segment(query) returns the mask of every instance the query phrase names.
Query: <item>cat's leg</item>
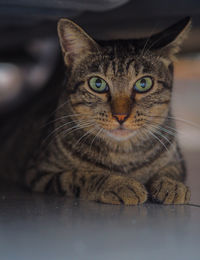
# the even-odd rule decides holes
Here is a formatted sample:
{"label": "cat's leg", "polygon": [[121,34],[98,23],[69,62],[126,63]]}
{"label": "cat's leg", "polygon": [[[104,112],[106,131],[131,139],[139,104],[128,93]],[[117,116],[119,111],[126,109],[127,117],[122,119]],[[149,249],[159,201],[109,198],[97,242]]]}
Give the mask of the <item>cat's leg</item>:
{"label": "cat's leg", "polygon": [[148,182],[147,187],[150,196],[153,201],[165,204],[185,204],[189,202],[190,198],[190,193],[189,189],[183,182],[183,175],[182,168],[180,164],[175,164],[177,165],[172,164],[174,165],[169,165],[164,168],[157,174]]}
{"label": "cat's leg", "polygon": [[53,192],[70,197],[73,197],[90,200],[97,201],[110,204],[116,204],[135,205],[143,203],[147,200],[147,192],[145,187],[134,179],[130,177],[121,176],[98,173],[81,172],[74,170],[74,171],[54,173],[45,173],[39,172],[38,174],[34,174],[34,172],[27,173],[27,184],[33,191],[46,192]]}

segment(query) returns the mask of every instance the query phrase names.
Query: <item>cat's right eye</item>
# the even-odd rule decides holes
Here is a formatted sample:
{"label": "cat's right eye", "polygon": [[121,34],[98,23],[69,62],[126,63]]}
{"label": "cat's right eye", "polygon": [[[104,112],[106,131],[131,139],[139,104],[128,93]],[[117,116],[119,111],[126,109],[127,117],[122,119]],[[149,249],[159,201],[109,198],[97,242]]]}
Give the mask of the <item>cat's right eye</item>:
{"label": "cat's right eye", "polygon": [[135,85],[134,86],[134,90],[139,93],[143,93],[148,91],[152,88],[153,84],[153,81],[151,77],[150,76],[147,76],[143,77],[136,81]]}
{"label": "cat's right eye", "polygon": [[88,82],[90,88],[94,91],[100,93],[104,93],[108,91],[109,89],[108,85],[106,81],[99,77],[91,77]]}

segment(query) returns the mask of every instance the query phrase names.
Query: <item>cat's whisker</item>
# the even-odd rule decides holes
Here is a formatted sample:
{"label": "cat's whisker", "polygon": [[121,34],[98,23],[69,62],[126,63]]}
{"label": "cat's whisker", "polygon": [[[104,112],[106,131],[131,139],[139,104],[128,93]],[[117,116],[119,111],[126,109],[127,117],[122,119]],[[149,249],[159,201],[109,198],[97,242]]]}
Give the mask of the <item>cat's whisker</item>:
{"label": "cat's whisker", "polygon": [[153,130],[154,128],[155,133],[156,133],[166,140],[169,144],[172,144],[172,142],[163,134],[159,131],[157,127],[151,126],[150,126]]}
{"label": "cat's whisker", "polygon": [[[145,119],[144,119],[148,124],[148,126],[150,126],[158,130],[160,130],[168,134],[169,135],[176,137],[177,135],[181,135],[185,137],[183,138],[187,138],[190,139],[190,136],[186,135],[185,134],[184,132],[180,131],[181,130],[175,128],[171,126],[168,126],[166,123],[164,126],[158,125],[158,123],[156,122]],[[165,118],[167,117],[162,117]]]}
{"label": "cat's whisker", "polygon": [[93,123],[84,123],[86,124],[76,125],[75,126],[63,131],[57,135],[65,135],[66,137],[66,134],[70,134],[81,129],[87,128],[88,127],[93,126]]}
{"label": "cat's whisker", "polygon": [[172,129],[174,132],[171,131],[159,125],[158,125],[154,122],[148,120],[144,120],[149,123],[149,125],[153,127],[161,130],[165,132],[170,135],[175,136],[177,136],[175,135],[179,132],[174,128]]}
{"label": "cat's whisker", "polygon": [[58,121],[61,120],[69,118],[72,118],[72,120],[74,116],[75,118],[81,116],[90,116],[89,119],[93,118],[94,120],[95,118],[95,116],[91,117],[92,116],[87,113],[88,114],[81,113],[77,113],[79,114],[73,114],[65,116],[64,116],[57,118],[54,120],[48,122],[44,125],[40,127],[42,128],[45,127],[50,124]]}
{"label": "cat's whisker", "polygon": [[92,147],[93,144],[98,135],[103,131],[103,127],[102,129],[101,127],[91,142],[90,146],[89,151],[91,151]]}
{"label": "cat's whisker", "polygon": [[[93,129],[95,131],[92,131],[92,134],[95,135],[95,133],[97,130],[98,129],[96,125]],[[89,135],[85,138],[87,139],[84,139],[84,142],[88,139]],[[91,133],[90,132],[90,134],[91,134]]]}
{"label": "cat's whisker", "polygon": [[[142,132],[143,130],[142,134],[146,136],[149,141],[149,136],[147,132],[147,130],[145,126],[142,126]],[[152,139],[150,138],[151,143],[152,143]]]}
{"label": "cat's whisker", "polygon": [[177,134],[179,135],[183,135],[188,138],[189,138],[189,136],[185,136],[185,133],[181,131],[180,130],[173,127],[169,126],[166,124],[165,123],[164,127],[159,125],[155,122],[145,119],[145,121],[151,124],[153,124],[161,130],[162,130],[167,133],[171,135],[176,136]]}
{"label": "cat's whisker", "polygon": [[[64,127],[65,127],[70,124],[75,123],[74,121],[70,121],[72,122],[68,122],[56,128],[43,140],[42,144],[45,143],[48,138],[49,138],[58,131],[58,130],[63,128]],[[81,125],[79,122],[79,125],[76,125],[67,129],[67,131],[73,129],[77,127],[82,126],[83,123],[85,127],[86,126],[89,124],[90,124],[88,120],[87,121],[83,121]]]}
{"label": "cat's whisker", "polygon": [[[162,126],[153,125],[153,127],[154,127],[163,131],[172,136],[176,137],[177,135],[177,134],[181,136],[181,135],[184,136],[184,139],[193,140],[192,136],[188,135],[185,135],[187,134],[183,132],[172,127],[166,126],[165,124],[165,128],[161,127]],[[165,129],[166,127],[169,128],[175,132],[173,134],[170,130],[169,132],[168,129]],[[152,126],[151,124],[149,125]]]}
{"label": "cat's whisker", "polygon": [[146,128],[148,133],[154,137],[157,141],[159,141],[166,150],[167,151],[169,152],[168,148],[166,146],[160,138],[155,135],[155,133],[154,133],[148,128]]}
{"label": "cat's whisker", "polygon": [[83,138],[87,136],[87,138],[85,140],[87,139],[90,134],[96,131],[96,127],[94,127],[81,136],[73,146],[74,149],[80,142],[81,144],[81,140],[83,140]]}
{"label": "cat's whisker", "polygon": [[[165,125],[164,124],[165,128],[162,128],[166,130],[169,129],[177,133],[180,132],[174,127],[172,127],[166,124]],[[153,122],[154,123],[157,125],[157,123]],[[151,122],[150,120],[149,122]],[[161,126],[160,125],[160,127],[161,127]],[[168,129],[165,129],[166,128]]]}
{"label": "cat's whisker", "polygon": [[70,124],[74,124],[73,123],[77,125],[81,125],[81,124],[90,122],[92,120],[85,119],[83,120],[73,120],[69,122],[67,122],[60,126],[56,128],[55,127],[55,131],[59,130],[59,129],[64,127]]}
{"label": "cat's whisker", "polygon": [[184,132],[180,130],[167,125],[165,125],[165,128],[167,128],[174,131],[175,132],[177,133],[175,134],[182,135],[183,135],[183,136],[188,138],[191,136],[185,136],[185,133]]}
{"label": "cat's whisker", "polygon": [[198,128],[200,131],[200,125],[192,121],[183,119],[178,117],[168,117],[166,118],[170,119],[182,122],[183,123],[185,123],[191,126]]}
{"label": "cat's whisker", "polygon": [[57,108],[49,114],[48,119],[53,115],[60,109],[65,105],[70,102],[72,101],[68,100],[67,101],[57,106]]}
{"label": "cat's whisker", "polygon": [[52,113],[53,114],[60,109],[65,105],[71,102],[71,100],[67,100],[67,101],[59,105]]}
{"label": "cat's whisker", "polygon": [[179,121],[181,122],[197,128],[200,129],[200,124],[198,124],[192,121],[181,118],[180,117],[166,116],[150,115],[142,113],[146,116],[156,118],[160,118],[172,120]]}
{"label": "cat's whisker", "polygon": [[[154,130],[155,128],[155,132],[162,137],[170,144],[172,144],[172,142],[170,142],[168,138],[163,134],[159,131],[159,130],[163,131],[172,136],[176,137],[177,132],[178,133],[176,129],[174,127],[173,130],[175,132],[168,131],[170,130],[163,128],[165,127],[160,126],[155,123],[154,124],[156,125],[149,124],[149,127],[153,128]],[[147,120],[146,120],[147,122],[152,123],[151,121]]]}
{"label": "cat's whisker", "polygon": [[[145,127],[143,125],[140,129],[140,131],[138,131],[138,132],[135,136],[136,139],[137,137],[137,141],[140,142],[141,138],[143,141],[144,135],[145,134],[146,135]],[[130,139],[130,142],[133,147],[134,144],[134,142],[133,144],[132,139]]]}
{"label": "cat's whisker", "polygon": [[152,145],[154,147],[155,144],[154,141],[155,138],[152,139],[152,135],[148,133],[148,129],[146,129],[146,126],[143,126],[142,129],[143,130],[142,135],[143,136],[145,141],[147,141],[147,139],[149,143],[149,140]]}
{"label": "cat's whisker", "polygon": [[[58,138],[56,137],[63,135],[70,134],[81,129],[85,129],[84,128],[92,126],[94,124],[89,123],[87,124],[81,125],[77,126],[77,125],[70,128],[57,134],[54,134],[52,139],[51,140],[48,144],[49,145],[53,142],[54,138]],[[44,140],[42,144],[44,145]],[[46,139],[45,142],[47,141]]]}
{"label": "cat's whisker", "polygon": [[47,141],[45,140],[47,139],[60,129],[70,124],[73,124],[74,122],[75,121],[71,121],[69,122],[68,122],[56,128],[47,136],[43,142]]}

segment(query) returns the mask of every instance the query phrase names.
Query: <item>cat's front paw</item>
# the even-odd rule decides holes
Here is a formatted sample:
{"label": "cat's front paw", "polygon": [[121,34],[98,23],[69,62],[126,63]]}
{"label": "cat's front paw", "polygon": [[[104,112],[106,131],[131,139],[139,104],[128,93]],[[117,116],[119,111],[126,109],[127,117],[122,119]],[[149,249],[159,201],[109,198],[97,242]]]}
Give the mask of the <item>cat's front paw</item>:
{"label": "cat's front paw", "polygon": [[165,204],[185,204],[189,202],[190,198],[190,192],[187,186],[186,186],[182,183],[169,178],[164,176],[156,180],[151,184],[149,192],[152,199],[154,201]]}
{"label": "cat's front paw", "polygon": [[108,183],[105,185],[104,189],[101,193],[99,199],[99,201],[104,203],[111,204],[120,204],[131,205],[135,205],[143,203],[147,200],[147,192],[144,186],[132,178],[125,177],[119,176],[110,176]]}

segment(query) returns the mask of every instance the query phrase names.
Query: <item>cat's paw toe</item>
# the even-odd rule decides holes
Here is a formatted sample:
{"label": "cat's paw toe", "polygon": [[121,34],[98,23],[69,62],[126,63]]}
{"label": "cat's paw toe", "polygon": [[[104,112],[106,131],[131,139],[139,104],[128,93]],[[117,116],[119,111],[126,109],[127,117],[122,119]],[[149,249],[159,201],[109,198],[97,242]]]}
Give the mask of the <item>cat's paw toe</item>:
{"label": "cat's paw toe", "polygon": [[190,198],[190,192],[187,186],[186,186],[182,183],[174,180],[167,177],[163,177],[153,182],[150,188],[150,195],[153,200],[154,201],[159,202],[165,204],[184,204],[189,202]]}
{"label": "cat's paw toe", "polygon": [[117,177],[114,177],[112,181],[105,189],[102,193],[100,199],[101,202],[111,204],[120,204],[131,205],[135,205],[143,203],[147,200],[147,192],[144,186],[138,182],[131,178],[128,178],[116,176]]}

